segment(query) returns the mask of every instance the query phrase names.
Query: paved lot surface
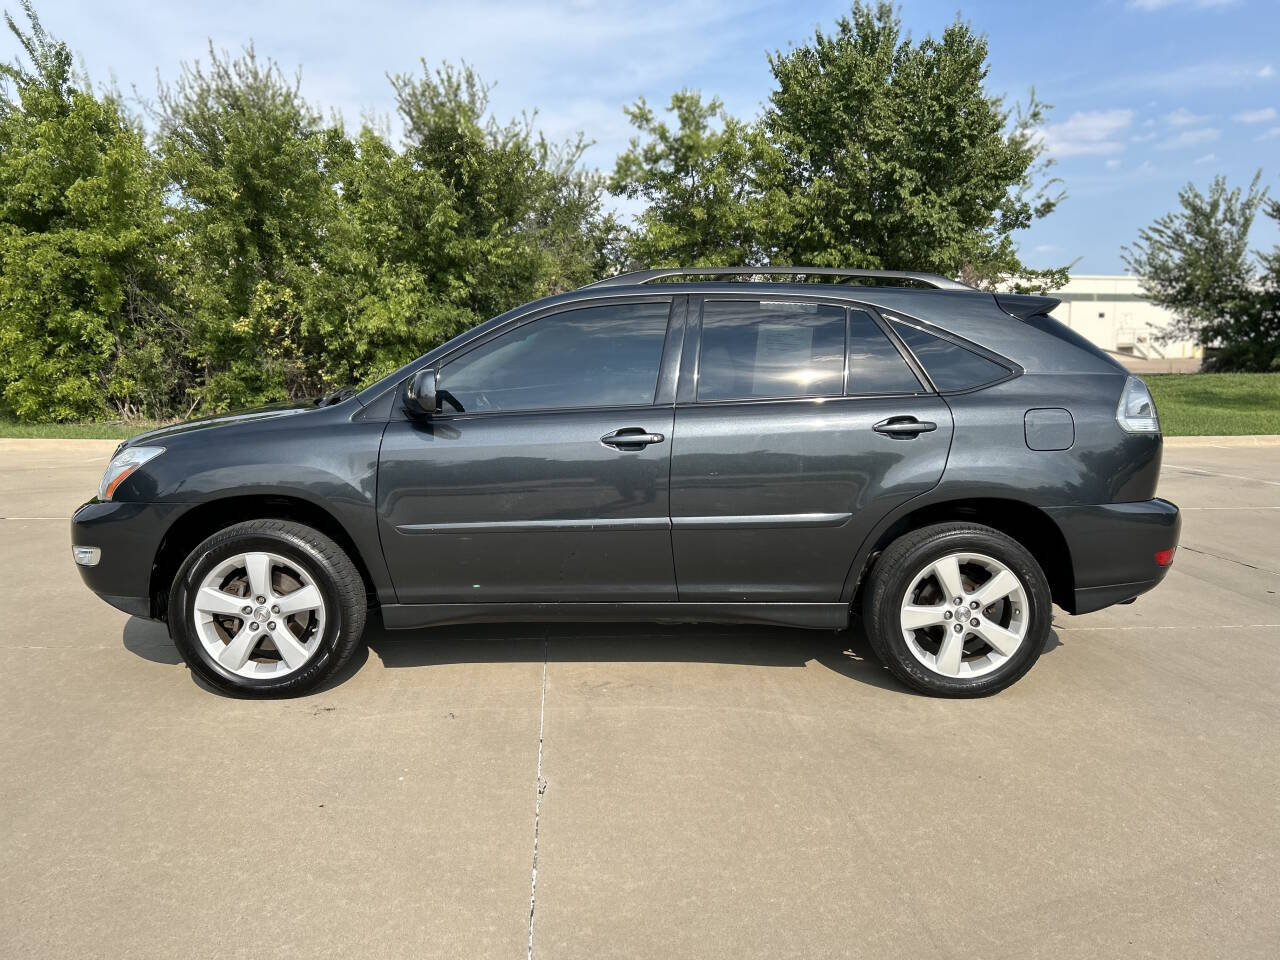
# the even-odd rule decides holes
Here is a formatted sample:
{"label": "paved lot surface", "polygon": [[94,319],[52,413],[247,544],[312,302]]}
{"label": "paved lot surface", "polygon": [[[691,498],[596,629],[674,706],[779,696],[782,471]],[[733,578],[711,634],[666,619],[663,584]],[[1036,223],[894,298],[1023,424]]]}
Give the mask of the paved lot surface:
{"label": "paved lot surface", "polygon": [[856,635],[741,628],[477,627],[408,635],[373,631],[371,649],[337,686],[301,700],[258,703],[225,699],[195,685],[160,626],[120,615],[84,590],[71,564],[64,518],[93,490],[112,443],[0,441],[0,650],[0,957],[528,957],[550,958],[881,957],[1276,957],[1280,939],[1280,447],[1168,447],[1161,493],[1186,508],[1183,547],[1165,585],[1135,604],[1076,619],[1059,613],[1049,650],[1027,678],[998,697],[968,703],[920,698],[895,685]]}

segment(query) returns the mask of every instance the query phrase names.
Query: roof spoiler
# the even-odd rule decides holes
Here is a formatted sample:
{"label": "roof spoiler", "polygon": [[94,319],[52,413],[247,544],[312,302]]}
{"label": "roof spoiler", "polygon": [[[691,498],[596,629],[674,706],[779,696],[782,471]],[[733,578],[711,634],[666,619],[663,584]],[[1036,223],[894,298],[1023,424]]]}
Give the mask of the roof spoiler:
{"label": "roof spoiler", "polygon": [[994,295],[998,306],[1008,314],[1022,320],[1041,314],[1047,314],[1062,301],[1057,298],[1033,295],[999,293]]}

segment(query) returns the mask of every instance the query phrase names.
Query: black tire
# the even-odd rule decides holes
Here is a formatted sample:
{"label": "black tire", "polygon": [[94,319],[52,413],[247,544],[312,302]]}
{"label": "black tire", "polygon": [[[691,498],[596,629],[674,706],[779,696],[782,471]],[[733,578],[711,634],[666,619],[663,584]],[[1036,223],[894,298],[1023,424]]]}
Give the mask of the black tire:
{"label": "black tire", "polygon": [[[862,618],[872,650],[899,680],[921,693],[958,698],[985,696],[1002,690],[1021,678],[1041,655],[1052,623],[1051,593],[1045,575],[1032,555],[1020,543],[993,528],[971,523],[944,523],[921,528],[896,539],[877,559],[863,593]],[[910,651],[899,620],[904,596],[916,575],[936,560],[956,552],[980,553],[1000,562],[1021,580],[1027,599],[1027,631],[1018,649],[1002,664],[990,672],[973,678],[948,677],[926,666]]]}
{"label": "black tire", "polygon": [[[345,552],[331,538],[303,524],[277,519],[260,519],[238,523],[218,531],[196,547],[187,557],[170,587],[168,624],[170,635],[192,671],[209,684],[221,690],[243,696],[269,697],[299,695],[316,687],[347,663],[362,641],[367,611],[366,591],[360,573]],[[241,552],[268,551],[298,565],[312,580],[325,602],[324,627],[313,655],[295,672],[279,678],[260,679],[243,677],[226,669],[209,654],[196,632],[194,622],[195,593],[206,576],[217,565]]]}

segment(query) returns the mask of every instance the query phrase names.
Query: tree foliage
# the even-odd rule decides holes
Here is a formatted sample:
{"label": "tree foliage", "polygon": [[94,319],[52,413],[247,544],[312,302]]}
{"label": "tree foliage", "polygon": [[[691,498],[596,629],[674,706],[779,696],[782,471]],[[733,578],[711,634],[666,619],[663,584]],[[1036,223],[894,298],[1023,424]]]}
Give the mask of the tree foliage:
{"label": "tree foliage", "polygon": [[73,76],[71,51],[46,33],[29,4],[24,3],[31,29],[23,32],[6,13],[6,22],[27,53],[31,65],[0,64],[0,332],[0,406],[26,419],[69,419],[133,413],[166,397],[173,358],[163,345],[171,339],[166,308],[172,279],[170,264],[155,254],[165,245],[169,233],[159,172],[142,136],[113,97],[95,97]]}
{"label": "tree foliage", "polygon": [[627,112],[639,134],[618,161],[610,188],[648,203],[627,248],[633,260],[652,263],[769,263],[929,270],[988,285],[1012,280],[1036,288],[1062,284],[1066,270],[1029,270],[1018,258],[1012,235],[1052,211],[1061,198],[1036,132],[1047,108],[1033,96],[1025,107],[1010,109],[986,91],[987,41],[958,19],[940,37],[912,43],[891,4],[856,4],[829,35],[818,29],[811,43],[768,58],[776,86],[761,117],[749,125],[726,114],[717,99],[706,103],[694,92],[678,93],[669,104],[678,126],[672,130],[641,100]]}
{"label": "tree foliage", "polygon": [[302,95],[299,82],[249,47],[236,57],[210,48],[207,61],[185,66],[174,84],[159,89],[152,143],[114,95],[95,93],[86,78],[75,76],[68,47],[48,35],[25,0],[28,27],[7,20],[26,57],[0,71],[0,411],[34,421],[208,412],[309,395],[385,373],[479,321],[528,300],[581,285],[612,270],[621,227],[602,207],[604,178],[581,167],[584,141],[550,144],[527,118],[500,124],[489,114],[489,90],[468,66],[391,77],[405,138],[397,147],[370,124],[349,134],[338,117],[327,120]]}
{"label": "tree foliage", "polygon": [[632,262],[652,266],[725,266],[760,263],[762,255],[753,213],[757,198],[753,185],[755,136],[747,126],[727,114],[718,98],[705,102],[699,93],[686,90],[673,95],[668,108],[679,124],[673,129],[660,120],[643,99],[626,109],[627,117],[647,140],[633,139],[629,150],[618,159],[609,187],[614,193],[646,204],[624,246]]}
{"label": "tree foliage", "polygon": [[1229,188],[1225,177],[1216,176],[1205,194],[1189,183],[1178,194],[1181,209],[1163,216],[1140,232],[1138,242],[1123,252],[1128,268],[1143,279],[1144,289],[1154,302],[1172,311],[1175,319],[1166,334],[1167,339],[1190,339],[1209,349],[1205,366],[1213,370],[1255,371],[1280,370],[1280,246],[1268,254],[1252,255],[1247,238],[1260,208],[1280,223],[1280,203],[1268,201],[1258,173],[1245,191]]}
{"label": "tree foliage", "polygon": [[[774,85],[758,117],[738,120],[716,98],[681,90],[659,111],[641,100],[625,110],[636,134],[607,179],[583,166],[583,140],[551,144],[538,131],[535,114],[500,122],[491,112],[489,89],[470,67],[444,65],[389,77],[404,137],[398,142],[372,123],[351,129],[305,100],[298,80],[249,47],[235,56],[211,50],[160,92],[147,128],[113,95],[74,73],[72,52],[45,31],[27,0],[25,26],[5,17],[23,53],[0,69],[0,413],[34,421],[205,413],[316,393],[383,374],[475,323],[523,302],[601,278],[622,266],[808,264],[936,271],[979,285],[1051,288],[1065,281],[1065,270],[1033,271],[1020,261],[1014,238],[1062,200],[1038,131],[1048,109],[1035,98],[1014,106],[987,92],[987,40],[960,19],[918,42],[906,34],[892,5],[857,1],[848,14],[801,45],[767,57]],[[1258,210],[1280,217],[1255,184],[1243,194],[1216,180],[1207,195],[1184,189],[1181,209],[1148,227],[1128,256],[1155,298],[1180,316],[1177,330],[1214,349],[1218,364],[1251,370],[1277,367],[1280,251],[1251,257],[1245,239]],[[626,228],[604,206],[606,188],[639,211]]]}
{"label": "tree foliage", "polygon": [[488,115],[488,91],[468,66],[392,77],[405,140],[398,151],[368,125],[350,139],[339,122],[325,123],[275,63],[260,63],[251,48],[234,60],[210,50],[210,66],[186,68],[175,89],[161,91],[159,147],[175,198],[184,254],[193,262],[185,288],[199,360],[206,364],[200,387],[215,408],[309,395],[391,369],[485,318],[531,298],[585,283],[595,275],[601,184],[578,169],[580,142],[559,153],[524,122],[499,124]]}

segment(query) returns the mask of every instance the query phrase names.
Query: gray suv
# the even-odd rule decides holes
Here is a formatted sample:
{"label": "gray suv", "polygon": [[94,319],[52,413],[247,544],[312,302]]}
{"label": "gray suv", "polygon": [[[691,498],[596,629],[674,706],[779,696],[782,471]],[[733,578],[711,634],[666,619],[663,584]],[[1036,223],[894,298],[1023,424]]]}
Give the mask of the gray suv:
{"label": "gray suv", "polygon": [[514,309],[479,326],[359,391],[181,424],[132,438],[116,451],[97,495],[72,518],[73,553],[86,584],[115,607],[137,616],[163,619],[192,670],[215,687],[242,694],[298,694],[324,681],[353,654],[371,610],[391,629],[476,621],[581,620],[720,621],[842,630],[858,615],[875,652],[904,684],[934,694],[972,697],[1003,689],[1033,666],[1049,634],[1053,602],[1075,614],[1130,600],[1159,583],[1172,561],[1181,522],[1175,505],[1155,497],[1163,439],[1146,385],[1049,314],[1053,298],[986,293],[930,274],[820,268],[695,268],[628,274]]}

